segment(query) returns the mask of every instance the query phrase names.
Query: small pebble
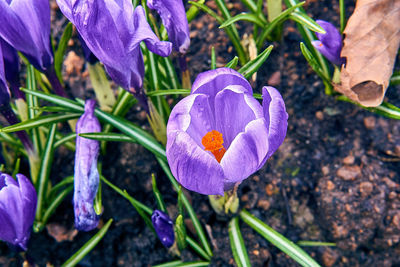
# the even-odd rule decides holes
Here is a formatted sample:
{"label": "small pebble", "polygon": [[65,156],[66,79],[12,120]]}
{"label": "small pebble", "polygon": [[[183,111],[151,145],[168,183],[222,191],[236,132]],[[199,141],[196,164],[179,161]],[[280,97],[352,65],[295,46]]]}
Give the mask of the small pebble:
{"label": "small pebble", "polygon": [[346,165],[350,165],[354,164],[355,159],[353,155],[350,155],[348,156],[343,159],[343,163]]}
{"label": "small pebble", "polygon": [[347,181],[356,179],[357,177],[361,175],[361,168],[358,166],[344,166],[340,168],[339,168],[337,172],[337,176]]}
{"label": "small pebble", "polygon": [[370,130],[375,128],[376,121],[375,117],[369,116],[370,117],[365,117],[364,120],[364,126],[368,129]]}
{"label": "small pebble", "polygon": [[316,118],[321,121],[324,119],[324,115],[322,111],[317,111],[315,114]]}

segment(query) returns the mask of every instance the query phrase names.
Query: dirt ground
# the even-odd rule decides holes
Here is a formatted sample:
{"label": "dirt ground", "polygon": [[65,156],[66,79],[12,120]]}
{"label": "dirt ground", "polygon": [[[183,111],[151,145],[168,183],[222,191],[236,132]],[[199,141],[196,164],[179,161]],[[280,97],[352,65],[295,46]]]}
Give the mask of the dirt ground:
{"label": "dirt ground", "polygon": [[[274,49],[267,61],[258,73],[254,88],[259,93],[263,85],[274,85],[283,95],[289,115],[288,133],[284,143],[261,170],[243,182],[239,188],[241,206],[294,242],[305,240],[336,242],[335,247],[304,247],[322,266],[400,266],[400,159],[400,122],[375,115],[348,103],[337,101],[332,97],[324,95],[324,88],[321,81],[308,66],[300,51],[299,44],[302,39],[293,22],[286,22],[284,26],[282,41],[273,43]],[[88,256],[81,262],[79,266],[148,266],[169,261],[174,259],[145,225],[130,203],[103,185],[104,222],[113,217],[114,222],[106,236]],[[101,157],[104,176],[143,203],[154,208],[155,204],[151,187],[151,173],[155,172],[170,213],[176,212],[176,194],[152,154],[137,144],[114,143],[108,145],[107,153]],[[32,234],[27,257],[41,267],[47,264],[60,265],[89,240],[93,233],[77,233],[73,228],[72,194],[59,208],[44,231],[38,234]],[[213,19],[201,13],[191,24],[192,43],[188,57],[193,80],[198,73],[209,69],[211,46],[215,46],[218,64],[222,66],[233,58],[235,52],[229,40]],[[214,254],[211,266],[235,266],[228,239],[228,221],[216,216],[209,204],[207,197],[196,193],[188,193],[202,224],[210,229],[209,236],[212,241]],[[297,266],[295,262],[241,222],[241,227],[252,266]],[[80,50],[75,55],[69,54],[69,58],[77,68],[65,73],[67,87],[71,95],[82,97],[92,94]],[[339,26],[338,1],[308,1],[305,8],[314,19],[325,19]],[[61,147],[57,152],[52,173],[53,180],[57,181],[73,173],[73,153]],[[22,256],[13,253],[4,243],[0,243],[0,266],[22,266]],[[149,130],[144,113],[136,106],[128,114],[127,118]],[[387,98],[393,104],[400,106],[400,86],[388,88]],[[188,248],[183,254],[184,260],[201,260]],[[251,26],[240,22],[239,33],[251,33]],[[238,1],[233,1],[232,8],[236,8],[237,13],[246,10]],[[354,1],[346,1],[348,15],[353,11]],[[65,25],[65,21],[57,15],[56,28]],[[212,8],[213,1],[207,1]],[[400,68],[398,61],[396,69]]]}

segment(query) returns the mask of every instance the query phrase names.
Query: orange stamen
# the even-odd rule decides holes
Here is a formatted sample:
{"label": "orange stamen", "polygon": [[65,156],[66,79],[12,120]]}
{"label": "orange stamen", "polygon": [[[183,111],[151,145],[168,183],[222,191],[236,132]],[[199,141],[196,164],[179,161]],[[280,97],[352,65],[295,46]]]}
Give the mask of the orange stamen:
{"label": "orange stamen", "polygon": [[219,132],[215,130],[213,130],[209,132],[202,138],[202,143],[206,151],[210,151],[215,157],[218,162],[220,162],[226,150],[223,146],[223,140],[222,133]]}

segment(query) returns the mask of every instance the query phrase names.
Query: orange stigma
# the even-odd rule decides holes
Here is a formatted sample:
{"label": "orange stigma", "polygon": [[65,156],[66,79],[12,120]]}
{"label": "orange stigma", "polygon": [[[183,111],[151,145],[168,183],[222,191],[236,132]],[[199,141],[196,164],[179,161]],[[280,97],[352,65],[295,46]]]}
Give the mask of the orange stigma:
{"label": "orange stigma", "polygon": [[206,151],[210,151],[215,157],[218,162],[220,162],[226,150],[223,146],[223,140],[222,133],[219,132],[215,130],[213,130],[209,132],[202,138],[202,143]]}

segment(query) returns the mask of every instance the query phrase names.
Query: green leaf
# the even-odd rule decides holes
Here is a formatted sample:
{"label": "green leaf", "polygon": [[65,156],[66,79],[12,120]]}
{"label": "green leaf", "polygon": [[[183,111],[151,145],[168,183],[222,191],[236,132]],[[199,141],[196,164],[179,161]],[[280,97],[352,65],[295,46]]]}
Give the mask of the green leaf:
{"label": "green leaf", "polygon": [[177,243],[179,250],[181,250],[185,249],[187,245],[186,240],[186,230],[182,214],[179,214],[175,222],[175,234]]}
{"label": "green leaf", "polygon": [[54,65],[56,73],[58,79],[62,80],[62,76],[61,72],[63,60],[64,55],[69,41],[72,35],[73,26],[71,22],[69,22],[65,28],[65,29],[61,37],[57,50],[55,51],[54,58]]}
{"label": "green leaf", "polygon": [[302,41],[300,44],[300,48],[303,55],[311,67],[317,74],[320,78],[324,80],[325,82],[330,84],[331,82],[329,77],[327,77],[314,57],[310,51]]}
{"label": "green leaf", "polygon": [[[147,149],[163,160],[166,160],[166,156],[164,148],[148,133],[143,130],[139,127],[127,120],[102,111],[96,108],[95,114],[99,119],[108,123],[119,130],[132,138]],[[79,105],[77,102],[58,96],[50,94],[46,94],[41,92],[24,89],[23,90],[25,93],[34,95],[42,99],[53,103],[57,105],[65,107],[69,107],[71,111],[79,112],[83,112],[83,100]]]}
{"label": "green leaf", "polygon": [[345,5],[344,0],[339,0],[340,19],[340,31],[342,34],[344,30],[346,25],[346,20],[345,9]]}
{"label": "green leaf", "polygon": [[23,130],[27,130],[41,126],[47,125],[49,124],[63,122],[72,119],[78,118],[81,114],[73,113],[71,114],[54,114],[43,116],[39,116],[38,118],[30,119],[26,121],[19,123],[0,129],[0,132],[14,132]]}
{"label": "green leaf", "polygon": [[162,196],[160,192],[157,187],[156,179],[154,173],[152,173],[152,186],[153,192],[155,196],[157,204],[157,205],[160,211],[167,212],[165,204]]}
{"label": "green leaf", "polygon": [[87,242],[71,257],[61,266],[64,267],[69,267],[76,266],[93,248],[97,245],[107,232],[113,220],[111,219]]}
{"label": "green leaf", "polygon": [[390,79],[390,85],[394,86],[395,85],[399,85],[400,83],[400,71],[397,71],[396,73],[395,71]]}
{"label": "green leaf", "polygon": [[123,134],[115,133],[108,133],[100,132],[97,132],[93,133],[82,133],[78,135],[80,136],[89,139],[101,141],[113,142],[111,141],[118,142],[126,142],[137,143],[132,138]]}
{"label": "green leaf", "polygon": [[[103,206],[102,205],[102,183],[103,182],[99,181],[99,185],[98,188],[94,201],[94,208],[95,212],[97,215],[101,215],[102,213]],[[102,170],[101,163],[98,163],[98,168],[100,171]],[[101,176],[101,173],[100,174]]]}
{"label": "green leaf", "polygon": [[232,24],[239,21],[247,21],[255,24],[261,27],[265,27],[266,26],[265,24],[257,15],[246,13],[243,12],[243,13],[237,15],[227,20],[218,27],[221,29],[231,25]]}
{"label": "green leaf", "polygon": [[255,217],[247,211],[244,210],[239,213],[241,219],[252,228],[270,242],[285,253],[296,261],[296,262],[305,267],[320,267],[320,265],[313,259],[303,250],[298,246],[276,231]]}
{"label": "green leaf", "polygon": [[293,20],[312,31],[317,32],[324,34],[327,32],[323,29],[323,28],[307,15],[305,13],[301,12],[293,11],[295,12],[291,13],[289,17]]}
{"label": "green leaf", "polygon": [[[208,243],[207,238],[198,218],[194,210],[186,196],[182,193],[182,202],[186,209],[196,231],[201,243],[209,257],[213,255],[210,244]],[[178,183],[172,174],[170,169],[167,163],[160,158],[156,157],[157,160],[175,189],[177,191],[179,191],[179,185]]]}
{"label": "green leaf", "polygon": [[336,243],[330,242],[311,241],[299,241],[298,240],[297,245],[302,246],[336,246]]}
{"label": "green leaf", "polygon": [[299,7],[303,6],[305,3],[305,1],[303,1],[291,7],[290,7],[281,13],[269,23],[264,27],[259,39],[257,41],[257,47],[260,48],[263,46],[265,41],[269,35],[270,35],[277,25],[281,24],[284,21],[289,18],[289,15],[293,12]]}
{"label": "green leaf", "polygon": [[62,134],[57,133],[56,137],[57,141],[54,144],[54,148],[56,148],[62,145],[64,145],[69,149],[73,151],[75,151],[75,143],[71,141],[75,141],[76,137],[76,133],[74,132],[72,133],[70,133],[64,136],[60,135]]}
{"label": "green leaf", "polygon": [[247,251],[240,231],[239,224],[239,219],[238,217],[234,217],[229,223],[229,235],[230,243],[233,255],[236,263],[238,267],[244,267],[251,266],[250,261],[248,257]]}
{"label": "green leaf", "polygon": [[190,90],[188,89],[170,89],[168,90],[161,90],[149,92],[146,94],[149,96],[156,96],[173,95],[186,95],[190,94]]}
{"label": "green leaf", "polygon": [[211,258],[207,253],[198,243],[198,242],[191,238],[190,236],[186,235],[186,241],[188,244],[195,252],[206,260],[211,260]]}
{"label": "green leaf", "polygon": [[213,45],[211,48],[211,68],[209,68],[213,70],[216,69],[216,58],[215,49]]}
{"label": "green leaf", "polygon": [[36,220],[37,222],[41,222],[44,211],[44,209],[46,202],[47,191],[49,187],[49,178],[53,160],[54,148],[53,144],[54,144],[57,126],[53,124],[50,130],[45,148],[42,154],[40,170],[39,171],[38,182],[35,186],[37,191],[38,198],[37,196]]}
{"label": "green leaf", "polygon": [[[267,0],[267,7],[268,19],[270,22],[272,21],[282,13],[282,0]],[[257,3],[262,3],[262,1],[261,1]]]}
{"label": "green leaf", "polygon": [[377,107],[366,107],[362,105],[357,102],[351,100],[345,96],[341,95],[336,98],[339,100],[355,104],[356,105],[371,112],[378,114],[382,116],[398,120],[400,120],[400,108],[392,104],[385,102],[384,102],[380,105]]}
{"label": "green leaf", "polygon": [[232,60],[225,65],[225,67],[235,69],[238,63],[238,58],[236,55]]}
{"label": "green leaf", "polygon": [[266,60],[271,52],[273,48],[273,45],[271,45],[267,48],[260,54],[254,59],[245,64],[243,67],[238,70],[238,72],[242,74],[246,79],[250,78],[254,73],[258,71],[258,70]]}
{"label": "green leaf", "polygon": [[114,106],[116,101],[114,93],[112,89],[109,81],[104,70],[104,68],[100,62],[93,65],[88,63],[87,67],[89,71],[90,80],[93,88],[101,110],[107,111],[111,111],[113,106]]}
{"label": "green leaf", "polygon": [[[35,118],[38,111],[33,108],[35,108],[39,107],[38,100],[34,95],[28,95],[26,96],[28,111],[28,119],[33,119]],[[42,150],[42,145],[39,132],[39,131],[40,130],[35,128],[30,131],[30,133],[32,140],[33,145],[38,155],[40,155]],[[28,63],[27,68],[27,87],[31,90],[36,91],[36,83],[33,66]],[[31,179],[35,182],[36,178],[34,175]]]}

